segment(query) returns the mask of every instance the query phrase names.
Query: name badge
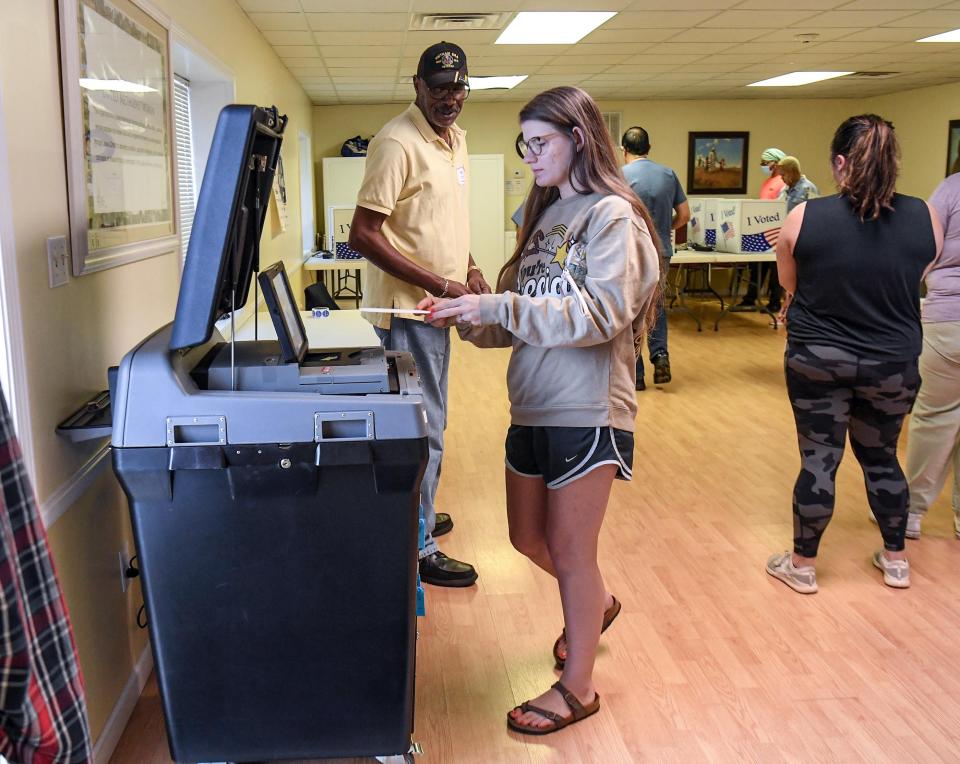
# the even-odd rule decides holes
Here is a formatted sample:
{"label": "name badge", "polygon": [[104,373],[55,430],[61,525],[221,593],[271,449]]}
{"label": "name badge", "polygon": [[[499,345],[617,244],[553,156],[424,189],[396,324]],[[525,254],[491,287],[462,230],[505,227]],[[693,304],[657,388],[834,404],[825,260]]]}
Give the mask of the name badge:
{"label": "name badge", "polygon": [[458,182],[461,186],[465,185],[466,179],[465,167],[459,165],[456,169],[457,178]]}

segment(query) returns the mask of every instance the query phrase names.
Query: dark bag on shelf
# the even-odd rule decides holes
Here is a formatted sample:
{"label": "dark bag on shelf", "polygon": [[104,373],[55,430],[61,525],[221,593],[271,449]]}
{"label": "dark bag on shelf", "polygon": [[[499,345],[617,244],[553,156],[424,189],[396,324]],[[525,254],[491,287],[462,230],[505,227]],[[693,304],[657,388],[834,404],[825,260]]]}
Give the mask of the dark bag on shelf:
{"label": "dark bag on shelf", "polygon": [[358,135],[345,141],[341,147],[341,156],[350,157],[366,156],[369,143],[369,139],[365,139]]}

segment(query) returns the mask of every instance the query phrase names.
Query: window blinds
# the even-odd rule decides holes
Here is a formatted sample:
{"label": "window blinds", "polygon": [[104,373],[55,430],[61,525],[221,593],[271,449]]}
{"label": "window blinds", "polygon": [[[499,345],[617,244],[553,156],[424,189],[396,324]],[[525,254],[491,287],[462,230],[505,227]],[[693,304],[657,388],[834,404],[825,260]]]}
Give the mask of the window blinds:
{"label": "window blinds", "polygon": [[178,200],[181,248],[181,266],[186,256],[194,215],[196,202],[190,104],[190,85],[188,80],[174,76],[174,121],[176,145]]}

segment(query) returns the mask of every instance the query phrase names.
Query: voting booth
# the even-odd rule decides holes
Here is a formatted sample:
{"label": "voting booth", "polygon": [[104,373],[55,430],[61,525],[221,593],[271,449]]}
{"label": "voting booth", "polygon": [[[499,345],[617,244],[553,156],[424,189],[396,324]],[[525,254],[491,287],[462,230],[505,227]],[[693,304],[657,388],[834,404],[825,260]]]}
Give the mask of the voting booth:
{"label": "voting booth", "polygon": [[782,200],[718,199],[715,206],[716,242],[715,247],[718,252],[741,253],[753,253],[757,254],[773,252],[786,216],[786,202]]}
{"label": "voting booth", "polygon": [[714,247],[716,243],[716,217],[718,198],[690,197],[688,201],[691,216],[688,225],[688,242],[703,247]]}
{"label": "voting booth", "polygon": [[145,339],[122,358],[113,389],[112,447],[115,472],[129,500],[156,671],[172,757],[179,763],[404,754],[413,729],[418,507],[419,485],[427,457],[426,420],[416,373],[410,355],[369,348],[310,348],[286,276],[280,264],[264,270],[259,279],[278,339],[227,342],[214,324],[245,305],[259,265],[259,242],[286,120],[273,109],[234,105],[221,112],[198,202],[174,321]]}

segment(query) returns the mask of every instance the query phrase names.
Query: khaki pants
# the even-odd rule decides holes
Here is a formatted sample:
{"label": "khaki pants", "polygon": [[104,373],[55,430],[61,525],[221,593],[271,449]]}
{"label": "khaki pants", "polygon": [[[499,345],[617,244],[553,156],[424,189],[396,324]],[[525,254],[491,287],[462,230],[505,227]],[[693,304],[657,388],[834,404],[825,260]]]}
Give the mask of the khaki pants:
{"label": "khaki pants", "polygon": [[909,434],[905,471],[909,484],[911,513],[924,513],[937,498],[951,472],[954,477],[952,503],[956,525],[960,534],[960,488],[957,481],[960,476],[960,322],[923,323],[923,347],[919,362],[922,384],[909,421]]}

